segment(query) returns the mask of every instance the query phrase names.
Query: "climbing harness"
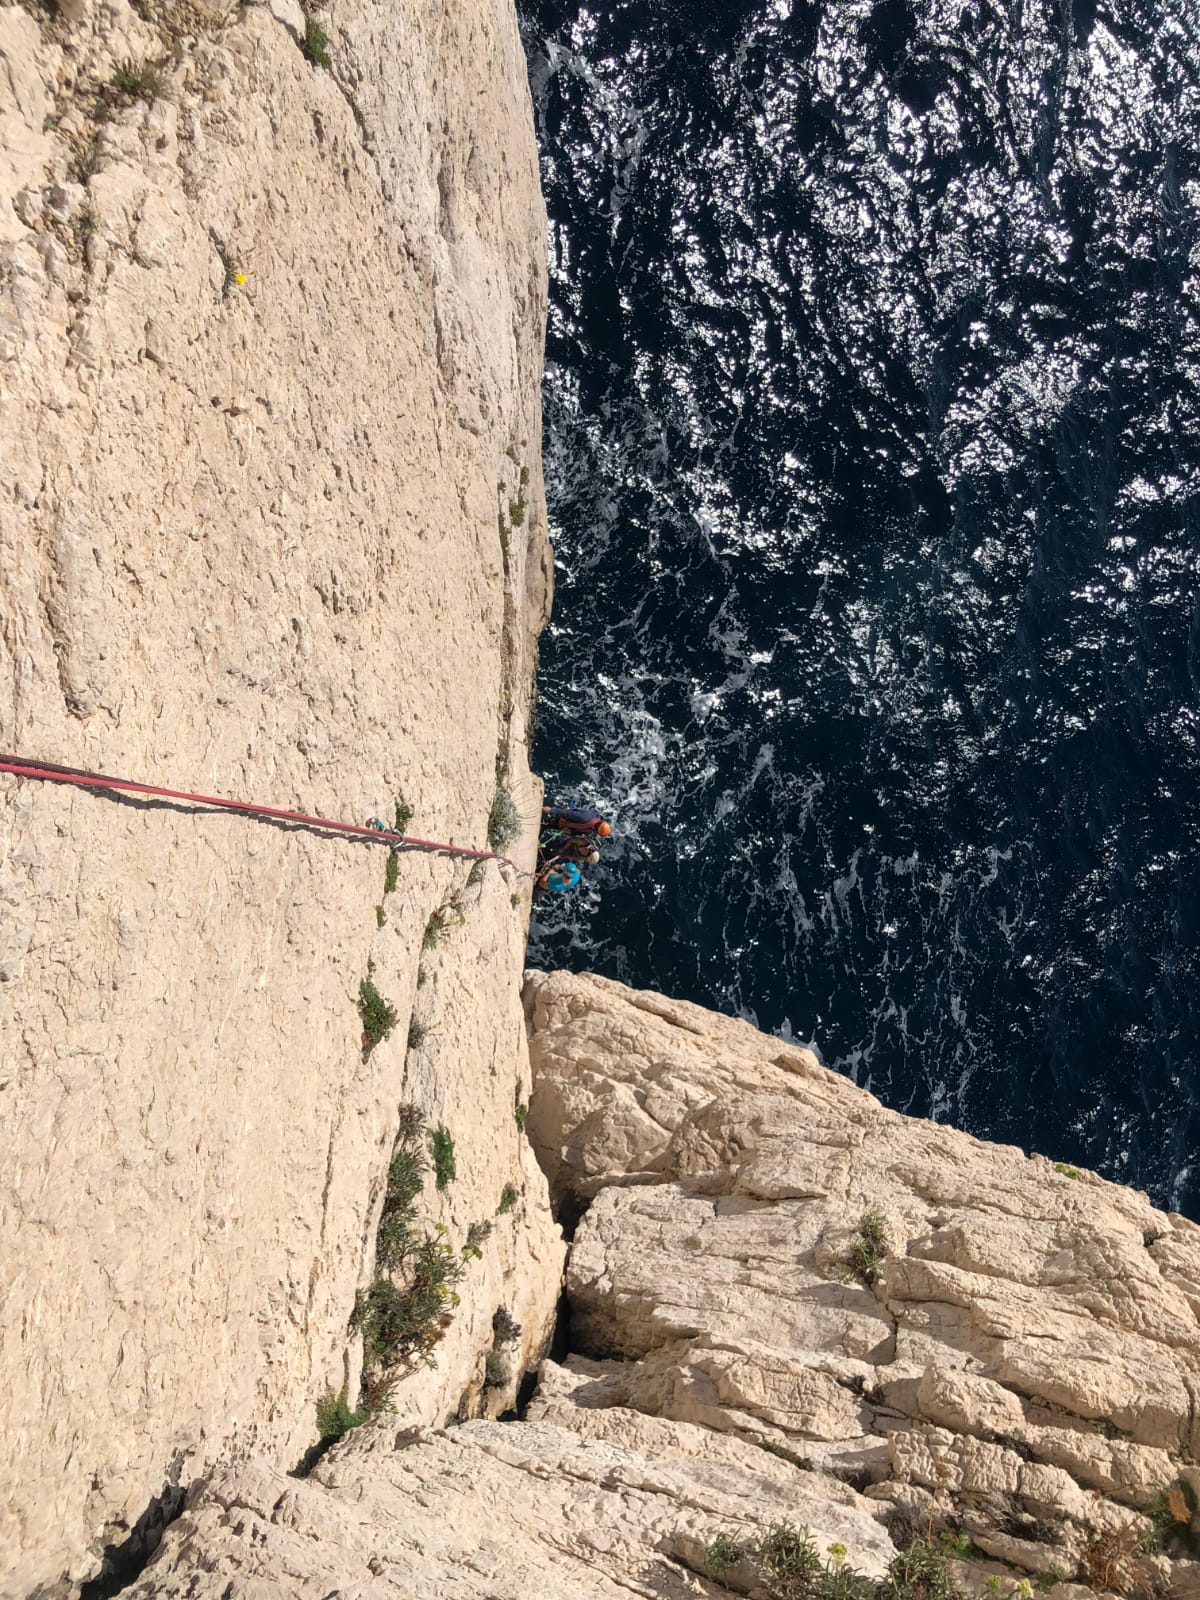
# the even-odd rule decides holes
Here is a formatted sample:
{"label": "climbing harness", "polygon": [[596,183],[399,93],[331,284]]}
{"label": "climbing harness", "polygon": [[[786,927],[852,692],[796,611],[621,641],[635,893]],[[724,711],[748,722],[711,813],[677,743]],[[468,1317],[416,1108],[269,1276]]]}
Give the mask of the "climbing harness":
{"label": "climbing harness", "polygon": [[44,762],[34,762],[11,755],[0,755],[0,773],[97,789],[120,790],[194,804],[203,805],[340,832],[378,842],[447,854],[477,860],[496,860],[507,865],[524,877],[531,876],[505,855],[489,850],[478,850],[406,835],[398,831],[385,829],[375,818],[367,825],[352,824],[261,804],[175,790]]}

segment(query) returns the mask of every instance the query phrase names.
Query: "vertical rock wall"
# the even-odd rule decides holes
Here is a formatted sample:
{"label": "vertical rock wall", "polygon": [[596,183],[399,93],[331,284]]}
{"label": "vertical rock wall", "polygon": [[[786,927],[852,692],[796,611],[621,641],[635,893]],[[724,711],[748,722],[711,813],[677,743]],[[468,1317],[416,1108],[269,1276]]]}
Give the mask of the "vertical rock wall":
{"label": "vertical rock wall", "polygon": [[[482,843],[501,757],[526,820],[537,811],[524,745],[528,686],[550,584],[538,458],[544,225],[521,48],[509,1],[338,0],[306,16],[297,5],[66,0],[59,6],[0,6],[0,750],[360,821],[404,798],[422,836]],[[434,1202],[456,1248],[472,1220],[496,1223],[433,1375],[399,1391],[398,1409],[430,1421],[446,1414],[475,1372],[495,1304],[509,1300],[534,1344],[552,1312],[560,1255],[512,1109],[529,1087],[518,996],[527,885],[494,866],[468,886],[468,862],[407,855],[385,900],[385,850],[247,820],[0,777],[0,1542],[5,1597],[88,1575],[163,1488],[252,1449],[290,1466],[315,1438],[314,1399],[346,1378],[347,1317],[369,1266],[384,1173],[402,1101],[413,1100],[456,1137],[459,1178]],[[394,1035],[364,1058],[357,988],[373,962],[373,980],[400,1015]],[[455,897],[446,936],[416,977],[428,918]],[[412,1008],[433,1028],[419,1051],[405,1052]],[[494,1216],[506,1182],[528,1198]],[[514,852],[529,865],[531,830]]]}

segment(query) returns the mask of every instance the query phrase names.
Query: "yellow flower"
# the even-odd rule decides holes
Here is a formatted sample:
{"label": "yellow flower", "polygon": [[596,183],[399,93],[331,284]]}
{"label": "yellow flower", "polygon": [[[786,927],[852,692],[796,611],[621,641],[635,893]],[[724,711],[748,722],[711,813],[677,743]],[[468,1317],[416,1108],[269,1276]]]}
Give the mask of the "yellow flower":
{"label": "yellow flower", "polygon": [[239,285],[244,285],[247,281],[245,272],[238,271],[234,275],[234,282]]}

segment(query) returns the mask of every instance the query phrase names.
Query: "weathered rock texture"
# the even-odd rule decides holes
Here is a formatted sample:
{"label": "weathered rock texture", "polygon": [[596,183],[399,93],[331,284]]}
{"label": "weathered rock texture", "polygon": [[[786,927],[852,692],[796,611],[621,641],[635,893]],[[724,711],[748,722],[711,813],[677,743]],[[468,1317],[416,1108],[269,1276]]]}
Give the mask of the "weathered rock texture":
{"label": "weathered rock texture", "polygon": [[[525,1421],[476,1421],[444,1431],[368,1426],[298,1485],[260,1465],[219,1473],[194,1498],[135,1591],[136,1596],[389,1597],[435,1594],[481,1600],[726,1594],[705,1572],[705,1549],[719,1533],[750,1546],[774,1521],[808,1525],[821,1549],[840,1542],[857,1568],[877,1577],[909,1537],[949,1527],[969,1534],[976,1550],[955,1572],[972,1596],[996,1573],[1005,1595],[1027,1574],[1063,1600],[1137,1576],[1172,1596],[1200,1595],[1200,1565],[1182,1554],[1200,1472],[1193,1466],[1200,1230],[1097,1178],[892,1112],[802,1051],[729,1019],[594,977],[530,974],[525,993],[536,1086],[528,1127],[564,1208],[588,1201],[568,1261],[570,1355],[546,1363]],[[1168,1558],[1135,1556],[1154,1509],[1182,1512]],[[730,1590],[763,1595],[760,1573],[744,1559],[723,1577]]]}
{"label": "weathered rock texture", "polygon": [[[737,1021],[593,977],[531,974],[525,991],[536,1086],[529,1127],[558,1195],[591,1201],[572,1246],[568,1274],[572,1342],[593,1403],[620,1405],[762,1441],[862,1487],[868,1499],[914,1523],[953,1521],[983,1549],[1021,1570],[1074,1569],[1099,1542],[1143,1534],[1147,1506],[1178,1482],[1200,1489],[1200,1296],[1200,1228],[1154,1210],[1144,1196],[1032,1155],[891,1112],[812,1056]],[[882,1225],[888,1242],[877,1264],[855,1249],[864,1217]],[[1191,1566],[1176,1562],[1176,1588]],[[1184,1514],[1193,1494],[1173,1497]]]}
{"label": "weathered rock texture", "polygon": [[[501,753],[526,818],[537,811],[524,757],[527,689],[550,582],[538,459],[544,227],[522,53],[509,1],[334,0],[320,12],[333,70],[306,57],[299,5],[64,0],[56,9],[0,5],[0,750],[361,821],[404,795],[422,836],[482,843]],[[383,849],[239,819],[0,778],[0,1595],[88,1575],[164,1486],[253,1451],[290,1466],[315,1439],[314,1400],[348,1378],[346,1321],[370,1265],[381,1187],[402,1101],[414,1100],[456,1137],[458,1178],[435,1205],[457,1248],[470,1221],[492,1219],[505,1183],[524,1191],[469,1269],[463,1307],[440,1348],[438,1370],[397,1390],[398,1414],[438,1421],[478,1377],[494,1306],[506,1302],[534,1350],[554,1308],[561,1258],[539,1174],[512,1116],[529,1083],[519,996],[527,886],[494,866],[468,887],[468,862],[408,855],[385,903]],[[376,985],[400,1013],[395,1035],[363,1059],[356,994],[372,960]],[[464,915],[416,977],[427,918],[456,893]],[[412,1007],[437,1030],[405,1061]]]}

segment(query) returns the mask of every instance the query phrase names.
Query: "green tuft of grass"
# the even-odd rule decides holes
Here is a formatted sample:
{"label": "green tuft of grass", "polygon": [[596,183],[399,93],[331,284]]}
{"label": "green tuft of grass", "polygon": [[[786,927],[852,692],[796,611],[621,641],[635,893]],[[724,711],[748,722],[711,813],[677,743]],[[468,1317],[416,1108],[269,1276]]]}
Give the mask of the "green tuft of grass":
{"label": "green tuft of grass", "polygon": [[890,1247],[885,1221],[881,1213],[873,1208],[863,1214],[855,1228],[850,1250],[849,1266],[852,1274],[868,1288],[873,1285]]}
{"label": "green tuft of grass", "polygon": [[422,939],[422,950],[434,950],[443,941],[447,930],[439,914],[435,912],[429,917]]}
{"label": "green tuft of grass", "polygon": [[305,23],[305,31],[301,46],[303,53],[313,63],[328,70],[332,65],[329,50],[329,39],[327,33],[313,17],[307,16]]}
{"label": "green tuft of grass", "polygon": [[518,836],[521,828],[521,819],[516,804],[507,788],[498,783],[488,818],[487,836],[489,845],[493,850],[502,850]]}
{"label": "green tuft of grass", "polygon": [[515,1205],[519,1197],[517,1189],[511,1184],[506,1184],[503,1188],[497,1208],[497,1214],[502,1215],[511,1211]]}
{"label": "green tuft of grass", "polygon": [[397,798],[394,807],[394,831],[405,834],[414,814],[413,807],[405,802],[402,798]]}
{"label": "green tuft of grass", "polygon": [[437,1191],[444,1191],[456,1176],[456,1163],[454,1141],[448,1129],[442,1124],[429,1131],[429,1142]]}
{"label": "green tuft of grass", "polygon": [[408,1047],[411,1050],[419,1049],[426,1039],[431,1031],[430,1025],[425,1022],[414,1014],[410,1018],[407,1037]]}
{"label": "green tuft of grass", "polygon": [[467,882],[468,886],[475,886],[483,882],[485,874],[486,865],[484,861],[480,860],[473,864],[468,875]]}
{"label": "green tuft of grass", "polygon": [[352,1429],[362,1426],[369,1418],[370,1413],[367,1409],[353,1410],[343,1395],[330,1390],[316,1404],[316,1415],[319,1438],[322,1444],[334,1443]]}
{"label": "green tuft of grass", "polygon": [[358,1007],[363,1026],[364,1053],[368,1053],[380,1042],[388,1037],[394,1028],[398,1019],[396,1011],[382,996],[370,976],[360,981]]}
{"label": "green tuft of grass", "polygon": [[112,86],[120,93],[131,99],[142,98],[149,103],[163,96],[164,86],[158,63],[148,58],[138,61],[131,58],[125,58],[114,63],[111,78]]}
{"label": "green tuft of grass", "polygon": [[382,929],[385,925],[387,921],[386,911],[382,905],[376,905],[375,910],[376,920],[378,929]]}
{"label": "green tuft of grass", "polygon": [[515,501],[511,501],[508,508],[510,524],[515,528],[521,526],[525,519],[527,508],[527,501],[522,490]]}
{"label": "green tuft of grass", "polygon": [[727,1534],[719,1534],[706,1545],[703,1558],[706,1572],[711,1576],[718,1578],[741,1559],[745,1553],[743,1545]]}
{"label": "green tuft of grass", "polygon": [[398,881],[399,855],[397,851],[391,851],[388,856],[385,871],[384,895],[392,894],[396,889]]}
{"label": "green tuft of grass", "polygon": [[1071,1180],[1078,1180],[1080,1177],[1080,1171],[1066,1163],[1060,1161],[1054,1163],[1054,1170],[1059,1174]]}
{"label": "green tuft of grass", "polygon": [[424,987],[428,980],[428,973],[423,965],[419,965],[417,973],[416,984],[418,988]]}
{"label": "green tuft of grass", "polygon": [[516,1124],[520,1130],[524,1131],[527,1123],[529,1108],[526,1103],[518,1102],[515,1107],[514,1113],[514,1117]]}

